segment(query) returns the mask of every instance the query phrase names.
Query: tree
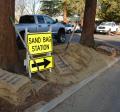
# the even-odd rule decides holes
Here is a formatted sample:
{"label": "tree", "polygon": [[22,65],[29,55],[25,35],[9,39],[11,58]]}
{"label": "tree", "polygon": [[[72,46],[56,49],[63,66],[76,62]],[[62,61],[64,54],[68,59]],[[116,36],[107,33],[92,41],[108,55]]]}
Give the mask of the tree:
{"label": "tree", "polygon": [[40,11],[40,0],[26,0],[26,11],[30,14],[38,14]]}
{"label": "tree", "polygon": [[67,17],[67,0],[64,0],[63,5],[63,19],[64,23],[67,23],[68,22]]}
{"label": "tree", "polygon": [[49,0],[51,1],[47,0],[43,0],[42,3],[41,9],[43,13],[51,16],[56,16],[60,15],[61,11],[61,1],[59,0]]}
{"label": "tree", "polygon": [[95,44],[94,39],[94,35],[95,21],[96,10],[97,0],[86,0],[85,5],[84,22],[83,20],[83,31],[82,31],[80,43],[86,46],[90,47],[94,47]]}
{"label": "tree", "polygon": [[[85,4],[84,6],[84,0],[64,0],[62,4],[64,12],[63,14],[64,16],[64,22],[68,21],[67,20],[67,16],[69,17],[72,16],[76,16],[74,15],[80,16],[81,20],[83,19],[83,14],[84,16],[83,11],[84,13],[84,8]],[[73,11],[73,9],[74,9],[74,10]]]}
{"label": "tree", "polygon": [[[70,16],[76,15],[74,14],[80,15],[81,18],[83,18],[84,12],[85,0],[67,0],[67,4],[68,14]],[[73,9],[74,9],[74,10],[73,11]]]}
{"label": "tree", "polygon": [[[80,16],[81,19],[83,19],[83,14],[84,16],[83,11],[84,13],[84,8],[85,4],[84,6],[84,0],[64,0],[63,5],[64,7],[63,11],[64,9],[64,20],[66,23],[67,19],[67,15],[70,16],[74,16],[75,15]],[[66,18],[65,16],[66,14]],[[74,10],[73,11],[73,9],[74,9]]]}
{"label": "tree", "polygon": [[42,7],[41,9],[43,13],[51,16],[57,16],[62,15],[63,17],[63,21],[66,22],[68,21],[67,18],[68,17],[76,15],[78,15],[82,18],[81,19],[83,18],[84,6],[84,1],[86,0],[42,0]]}
{"label": "tree", "polygon": [[99,0],[100,4],[100,8],[101,7],[98,12],[98,16],[99,18],[104,20],[107,21],[113,21],[120,22],[120,1],[118,0]]}
{"label": "tree", "polygon": [[11,70],[15,70],[17,68],[18,62],[18,55],[16,43],[15,33],[14,28],[13,28],[9,18],[12,17],[14,20],[15,4],[15,0],[1,0],[0,3],[0,67],[4,69]]}
{"label": "tree", "polygon": [[40,0],[16,0],[15,5],[15,11],[16,19],[18,20],[20,16],[27,14],[38,14],[40,11]]}
{"label": "tree", "polygon": [[16,0],[15,9],[16,9],[15,12],[18,13],[20,14],[18,15],[23,15],[25,10],[25,6],[26,8],[25,4],[26,6],[25,0]]}

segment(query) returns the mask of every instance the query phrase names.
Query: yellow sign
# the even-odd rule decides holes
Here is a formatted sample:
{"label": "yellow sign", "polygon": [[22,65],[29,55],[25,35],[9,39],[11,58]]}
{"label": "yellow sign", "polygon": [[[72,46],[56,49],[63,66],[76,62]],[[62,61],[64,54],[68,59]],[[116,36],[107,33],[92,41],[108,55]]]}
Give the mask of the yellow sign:
{"label": "yellow sign", "polygon": [[[54,67],[54,59],[53,59],[53,56],[47,56],[47,57],[37,58],[37,59],[35,59],[35,62],[32,60],[29,61],[29,69],[30,69],[31,73],[34,73],[38,71],[37,65],[39,67],[39,71],[47,70],[46,69],[53,68]],[[36,62],[36,63],[35,63]]]}
{"label": "yellow sign", "polygon": [[53,50],[53,46],[52,37],[52,33],[51,32],[48,32],[44,33],[28,33],[27,36],[27,41],[28,49],[31,54],[40,54],[50,52],[54,51]]}

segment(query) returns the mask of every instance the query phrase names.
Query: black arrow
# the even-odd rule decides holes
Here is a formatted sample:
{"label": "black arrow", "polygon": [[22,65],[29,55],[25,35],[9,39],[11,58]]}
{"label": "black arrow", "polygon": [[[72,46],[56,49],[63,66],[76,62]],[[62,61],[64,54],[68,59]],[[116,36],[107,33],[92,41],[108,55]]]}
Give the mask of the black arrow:
{"label": "black arrow", "polygon": [[49,65],[50,61],[46,59],[44,59],[44,62],[36,63],[37,64],[32,64],[32,68],[39,66],[43,66],[43,64],[45,69],[48,65]]}

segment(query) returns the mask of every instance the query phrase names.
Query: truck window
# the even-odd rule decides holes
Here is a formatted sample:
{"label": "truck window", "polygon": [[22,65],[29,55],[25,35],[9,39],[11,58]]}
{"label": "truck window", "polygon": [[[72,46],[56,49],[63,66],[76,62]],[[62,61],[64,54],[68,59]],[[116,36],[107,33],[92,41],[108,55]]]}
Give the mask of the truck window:
{"label": "truck window", "polygon": [[47,24],[52,24],[56,22],[51,18],[47,16],[45,16],[45,19]]}
{"label": "truck window", "polygon": [[40,24],[46,23],[45,22],[43,16],[37,16],[38,22]]}
{"label": "truck window", "polygon": [[35,23],[35,21],[34,16],[30,16],[29,15],[25,16],[22,16],[20,19],[19,23]]}

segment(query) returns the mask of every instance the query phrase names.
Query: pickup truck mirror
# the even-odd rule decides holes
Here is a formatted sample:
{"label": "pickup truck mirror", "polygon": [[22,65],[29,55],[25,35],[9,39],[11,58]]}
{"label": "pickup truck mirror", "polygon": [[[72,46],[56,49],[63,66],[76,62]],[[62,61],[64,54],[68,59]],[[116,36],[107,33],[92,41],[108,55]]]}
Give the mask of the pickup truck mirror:
{"label": "pickup truck mirror", "polygon": [[58,23],[58,19],[55,19],[53,23],[53,24]]}
{"label": "pickup truck mirror", "polygon": [[55,21],[57,24],[58,20],[58,19],[56,19]]}

